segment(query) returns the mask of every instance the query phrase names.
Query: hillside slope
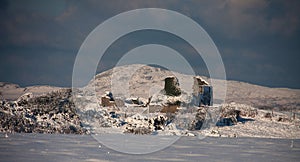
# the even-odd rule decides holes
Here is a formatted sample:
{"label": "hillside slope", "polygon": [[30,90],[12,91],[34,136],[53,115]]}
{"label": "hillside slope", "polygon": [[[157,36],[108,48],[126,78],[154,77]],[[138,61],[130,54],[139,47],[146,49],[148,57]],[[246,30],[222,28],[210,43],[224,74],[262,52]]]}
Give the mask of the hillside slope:
{"label": "hillside slope", "polygon": [[[175,75],[181,79],[180,83],[183,89],[188,89],[193,83],[193,76],[176,73],[173,74],[172,72],[162,69],[154,67],[137,65],[132,65],[128,66],[124,66],[115,68],[96,75],[95,80],[91,81],[87,87],[92,88],[90,87],[95,86],[98,95],[103,95],[105,91],[111,91],[111,85],[118,88],[123,88],[126,86],[125,83],[129,82],[129,96],[136,97],[142,97],[147,98],[154,93],[158,93],[158,91],[163,89],[164,83],[164,79],[166,76]],[[276,110],[295,111],[300,109],[300,89],[276,88],[272,88],[260,86],[243,82],[228,80],[227,84],[226,103],[230,103],[232,102],[250,105],[261,109]],[[132,73],[131,69],[134,66],[140,67],[137,71]],[[206,77],[202,77],[208,81],[211,81]],[[219,87],[214,87],[215,89]],[[116,96],[119,94],[115,94]]]}
{"label": "hillside slope", "polygon": [[[133,65],[127,66],[115,67],[115,68],[96,75],[94,80],[92,80],[85,88],[93,88],[94,85],[98,96],[103,95],[107,91],[112,91],[111,85],[117,89],[126,87],[126,83],[128,83],[128,92],[126,95],[133,97],[142,97],[147,98],[163,89],[164,83],[164,79],[166,76],[175,75],[179,77],[181,86],[183,90],[188,89],[192,86],[193,82],[192,76],[172,72],[159,68],[149,66]],[[260,86],[243,82],[228,80],[230,81],[226,81],[227,85],[226,103],[230,103],[232,102],[250,105],[257,108],[270,110],[272,109],[276,110],[295,111],[299,111],[300,107],[300,89],[276,88],[272,88]],[[34,95],[38,95],[45,94],[52,91],[60,89],[60,87],[46,86],[42,86],[20,87],[19,85],[10,83],[0,82],[0,99],[15,100],[23,94],[30,92]],[[134,72],[130,71],[133,67],[138,70]],[[202,77],[208,81],[211,81],[206,77]],[[214,98],[218,98],[218,96],[214,96]],[[113,95],[118,96],[118,93]],[[215,89],[219,87],[214,87]]]}

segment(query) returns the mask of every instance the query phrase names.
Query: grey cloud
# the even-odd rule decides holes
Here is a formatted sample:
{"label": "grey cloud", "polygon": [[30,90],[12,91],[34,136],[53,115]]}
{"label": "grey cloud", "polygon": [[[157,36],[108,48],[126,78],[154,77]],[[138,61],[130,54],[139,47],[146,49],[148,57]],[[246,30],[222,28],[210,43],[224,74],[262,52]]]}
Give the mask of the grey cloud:
{"label": "grey cloud", "polygon": [[[299,19],[300,21],[299,8],[300,4],[299,1],[278,1],[256,0],[247,0],[243,1],[235,0],[229,0],[225,1],[221,0],[215,0],[213,1],[206,1],[202,2],[194,1],[188,4],[183,3],[184,8],[189,8],[182,11],[185,12],[192,13],[190,16],[197,18],[208,24],[216,30],[223,34],[228,38],[241,40],[248,39],[249,37],[273,34],[285,35],[297,32],[299,29]],[[278,11],[273,6],[278,6],[282,9]],[[275,12],[281,12],[279,14]]]}
{"label": "grey cloud", "polygon": [[[140,1],[136,0],[128,1],[105,1],[89,0],[87,1],[58,1],[52,2],[40,1],[0,1],[0,72],[2,77],[0,81],[8,81],[17,82],[25,85],[34,84],[71,85],[70,78],[74,59],[81,44],[90,32],[98,25],[110,17],[127,10],[145,7],[159,7],[174,10],[189,16],[200,24],[212,37],[219,49],[224,61],[229,79],[240,80],[270,86],[285,86],[299,88],[300,77],[298,73],[300,66],[298,61],[300,34],[299,28],[300,13],[300,1],[282,1],[252,0],[248,1],[232,0],[182,1]],[[125,43],[121,43],[112,46],[113,50],[107,53],[100,66],[109,67],[131,46],[154,42],[157,37],[157,43],[165,43],[181,49],[183,55],[192,60],[201,61],[192,54],[192,50],[182,42],[175,41],[167,36],[158,36],[151,39],[147,33],[138,37],[125,39]],[[195,63],[203,74],[205,70],[201,65]],[[34,64],[39,65],[39,69],[33,68]]]}

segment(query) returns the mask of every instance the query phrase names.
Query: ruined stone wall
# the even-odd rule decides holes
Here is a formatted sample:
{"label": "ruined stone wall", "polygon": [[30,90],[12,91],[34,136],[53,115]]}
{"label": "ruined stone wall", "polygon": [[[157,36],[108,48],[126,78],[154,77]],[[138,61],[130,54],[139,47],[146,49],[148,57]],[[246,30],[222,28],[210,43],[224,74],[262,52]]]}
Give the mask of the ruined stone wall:
{"label": "ruined stone wall", "polygon": [[178,79],[175,77],[174,76],[170,76],[170,77],[165,78],[165,84],[164,88],[166,95],[173,96],[177,96],[181,95],[181,91],[179,85]]}
{"label": "ruined stone wall", "polygon": [[203,91],[202,86],[206,85],[210,85],[208,83],[199,76],[192,77],[194,78],[193,90],[193,94],[197,94],[196,95],[199,93],[203,93]]}

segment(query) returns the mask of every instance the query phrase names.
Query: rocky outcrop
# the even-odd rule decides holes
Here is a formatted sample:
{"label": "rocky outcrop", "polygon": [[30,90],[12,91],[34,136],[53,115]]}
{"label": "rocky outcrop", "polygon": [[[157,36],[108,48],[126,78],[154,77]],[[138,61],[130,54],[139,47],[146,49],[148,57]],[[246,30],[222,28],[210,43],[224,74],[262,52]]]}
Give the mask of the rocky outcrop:
{"label": "rocky outcrop", "polygon": [[247,121],[253,121],[253,119],[258,113],[257,109],[247,105],[232,103],[228,104],[223,104],[221,107],[221,113],[219,121],[215,124],[218,126],[231,126],[237,124],[237,122],[243,122],[243,123]]}
{"label": "rocky outcrop", "polygon": [[61,90],[50,93],[42,96],[27,98],[29,97],[21,97],[15,102],[8,102],[5,104],[0,105],[0,132],[14,132],[37,133],[65,133],[84,134],[88,132],[81,126],[80,119],[75,110],[74,105],[71,99],[71,89],[61,89]]}

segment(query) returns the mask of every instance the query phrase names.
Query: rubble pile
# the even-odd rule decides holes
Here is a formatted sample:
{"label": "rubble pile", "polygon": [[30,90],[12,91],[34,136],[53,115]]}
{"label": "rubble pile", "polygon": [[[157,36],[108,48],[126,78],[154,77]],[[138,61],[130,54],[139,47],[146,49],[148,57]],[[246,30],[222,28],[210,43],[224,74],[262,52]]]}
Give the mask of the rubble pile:
{"label": "rubble pile", "polygon": [[113,111],[107,112],[109,111],[103,110],[99,111],[95,110],[88,110],[80,113],[81,121],[82,122],[81,125],[90,130],[94,128],[92,127],[119,127],[124,122],[119,118],[119,114],[117,114]]}
{"label": "rubble pile", "polygon": [[189,127],[189,130],[193,130],[192,131],[196,130],[200,130],[202,127],[204,123],[206,118],[207,112],[205,108],[202,107],[198,109],[196,115],[195,113],[195,118],[191,123]]}
{"label": "rubble pile", "polygon": [[[182,128],[174,121],[177,115],[173,114],[167,114],[159,113],[161,114],[156,114],[150,117],[145,116],[138,114],[135,115],[126,119],[126,124],[122,127],[124,131],[123,130],[124,133],[143,134],[151,134],[156,135],[154,134],[167,135],[190,136],[194,136],[194,134],[190,132],[190,130]],[[195,122],[194,120],[190,120],[190,122],[184,124],[192,126],[192,125],[191,121]]]}
{"label": "rubble pile", "polygon": [[35,97],[31,96],[27,94],[22,96],[17,100],[12,102],[2,101],[2,104],[0,106],[0,132],[14,132],[37,133],[66,133],[83,134],[87,133],[85,129],[81,126],[80,119],[75,110],[73,102],[71,100],[71,89],[60,89],[60,90],[52,92],[48,94]]}
{"label": "rubble pile", "polygon": [[143,116],[139,114],[136,114],[131,117],[126,118],[126,125],[124,127],[124,133],[144,134],[151,134],[154,129],[154,125],[153,120],[145,116]]}

